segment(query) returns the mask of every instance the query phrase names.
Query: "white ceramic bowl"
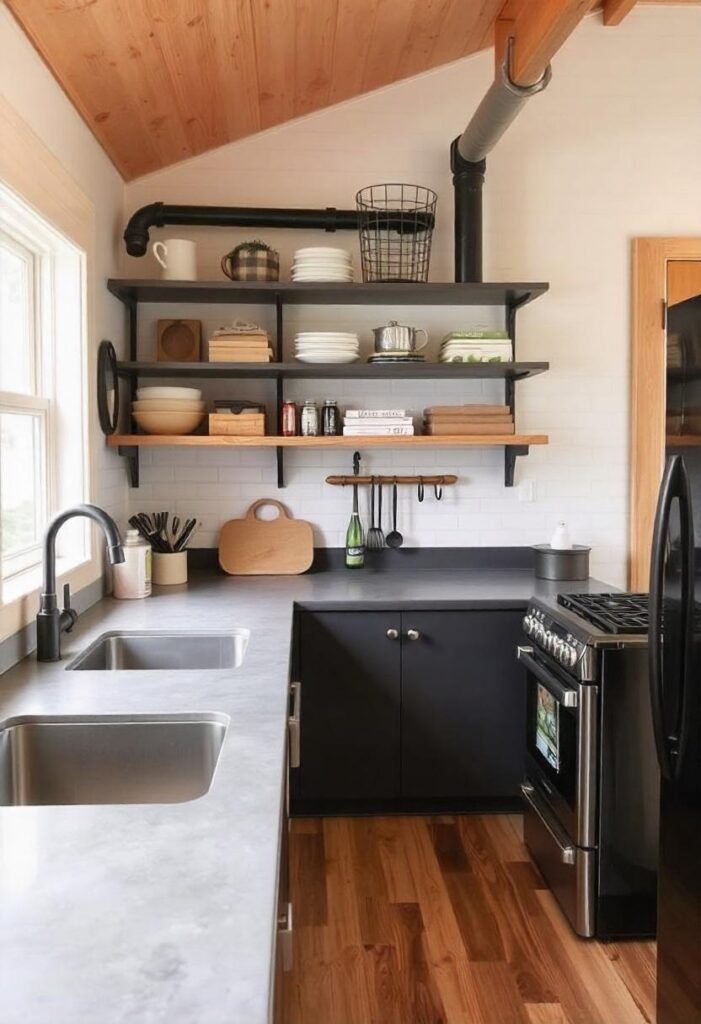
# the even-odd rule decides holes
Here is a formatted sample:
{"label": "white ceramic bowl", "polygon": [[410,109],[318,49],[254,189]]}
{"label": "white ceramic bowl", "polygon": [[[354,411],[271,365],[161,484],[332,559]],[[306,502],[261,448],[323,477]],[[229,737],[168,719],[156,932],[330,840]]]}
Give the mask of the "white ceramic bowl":
{"label": "white ceramic bowl", "polygon": [[201,389],[183,387],[169,386],[151,386],[137,389],[137,400],[166,399],[182,399],[199,401],[202,397]]}
{"label": "white ceramic bowl", "polygon": [[206,402],[202,401],[195,401],[184,399],[149,399],[145,400],[138,400],[132,403],[133,411],[144,412],[203,413],[206,409]]}
{"label": "white ceramic bowl", "polygon": [[204,414],[200,412],[143,412],[135,411],[134,417],[139,426],[147,433],[151,434],[172,435],[184,435],[193,432],[201,423],[204,418]]}

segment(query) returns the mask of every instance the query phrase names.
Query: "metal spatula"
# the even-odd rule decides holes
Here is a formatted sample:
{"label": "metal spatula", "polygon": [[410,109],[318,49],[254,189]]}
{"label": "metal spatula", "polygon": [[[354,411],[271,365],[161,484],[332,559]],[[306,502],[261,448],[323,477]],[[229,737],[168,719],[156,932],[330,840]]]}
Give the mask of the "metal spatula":
{"label": "metal spatula", "polygon": [[379,526],[375,523],[375,483],[374,476],[371,480],[370,500],[371,508],[371,526],[367,533],[366,542],[366,546],[368,550],[382,550],[385,546],[385,540],[383,531],[381,527],[382,507],[382,484],[378,485],[379,519]]}

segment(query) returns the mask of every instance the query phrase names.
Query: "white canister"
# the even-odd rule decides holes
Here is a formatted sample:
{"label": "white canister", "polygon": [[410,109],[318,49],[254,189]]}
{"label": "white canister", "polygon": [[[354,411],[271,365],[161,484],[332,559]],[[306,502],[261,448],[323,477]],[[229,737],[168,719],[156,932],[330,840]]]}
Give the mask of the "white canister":
{"label": "white canister", "polygon": [[185,239],[167,239],[155,242],[152,247],[153,254],[162,268],[162,279],[171,280],[193,281],[197,280],[196,243]]}
{"label": "white canister", "polygon": [[120,599],[134,599],[148,597],[152,591],[152,554],[150,545],[141,536],[137,530],[129,529],[123,542],[124,562],[114,565],[112,569],[113,591],[113,597]]}
{"label": "white canister", "polygon": [[154,583],[158,585],[177,585],[187,583],[188,577],[187,551],[168,553],[154,552],[153,556],[154,570]]}

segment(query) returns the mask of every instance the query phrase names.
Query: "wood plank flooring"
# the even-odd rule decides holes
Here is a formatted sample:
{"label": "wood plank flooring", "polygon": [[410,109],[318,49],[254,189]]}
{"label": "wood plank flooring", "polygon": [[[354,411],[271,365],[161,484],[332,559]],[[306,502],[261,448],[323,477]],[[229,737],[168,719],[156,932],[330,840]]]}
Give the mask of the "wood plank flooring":
{"label": "wood plank flooring", "polygon": [[284,980],[284,1024],[654,1024],[655,943],[604,944],[576,939],[523,846],[520,816],[477,816],[296,819],[292,823],[290,855],[292,896],[295,912],[295,969]]}

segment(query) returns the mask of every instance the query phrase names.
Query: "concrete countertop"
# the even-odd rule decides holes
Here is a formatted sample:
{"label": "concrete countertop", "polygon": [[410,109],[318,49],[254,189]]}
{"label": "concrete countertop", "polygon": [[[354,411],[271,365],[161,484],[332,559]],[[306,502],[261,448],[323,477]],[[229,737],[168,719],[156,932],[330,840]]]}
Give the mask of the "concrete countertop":
{"label": "concrete countertop", "polygon": [[[183,588],[159,588],[145,601],[104,600],[81,617],[72,635],[63,635],[63,662],[43,666],[30,657],[0,678],[0,716],[3,721],[19,715],[82,715],[219,712],[231,717],[211,791],[203,798],[182,804],[0,808],[0,1019],[5,1024],[261,1024],[269,1021],[275,930],[279,828],[282,805],[292,607],[469,607],[493,602],[504,607],[523,607],[533,593],[552,599],[559,591],[614,589],[593,580],[583,584],[548,584],[520,571],[417,571],[394,572],[334,572],[297,577],[233,578],[201,574]],[[106,630],[225,630],[244,627],[252,632],[243,665],[238,669],[185,672],[66,672],[68,661]]]}

